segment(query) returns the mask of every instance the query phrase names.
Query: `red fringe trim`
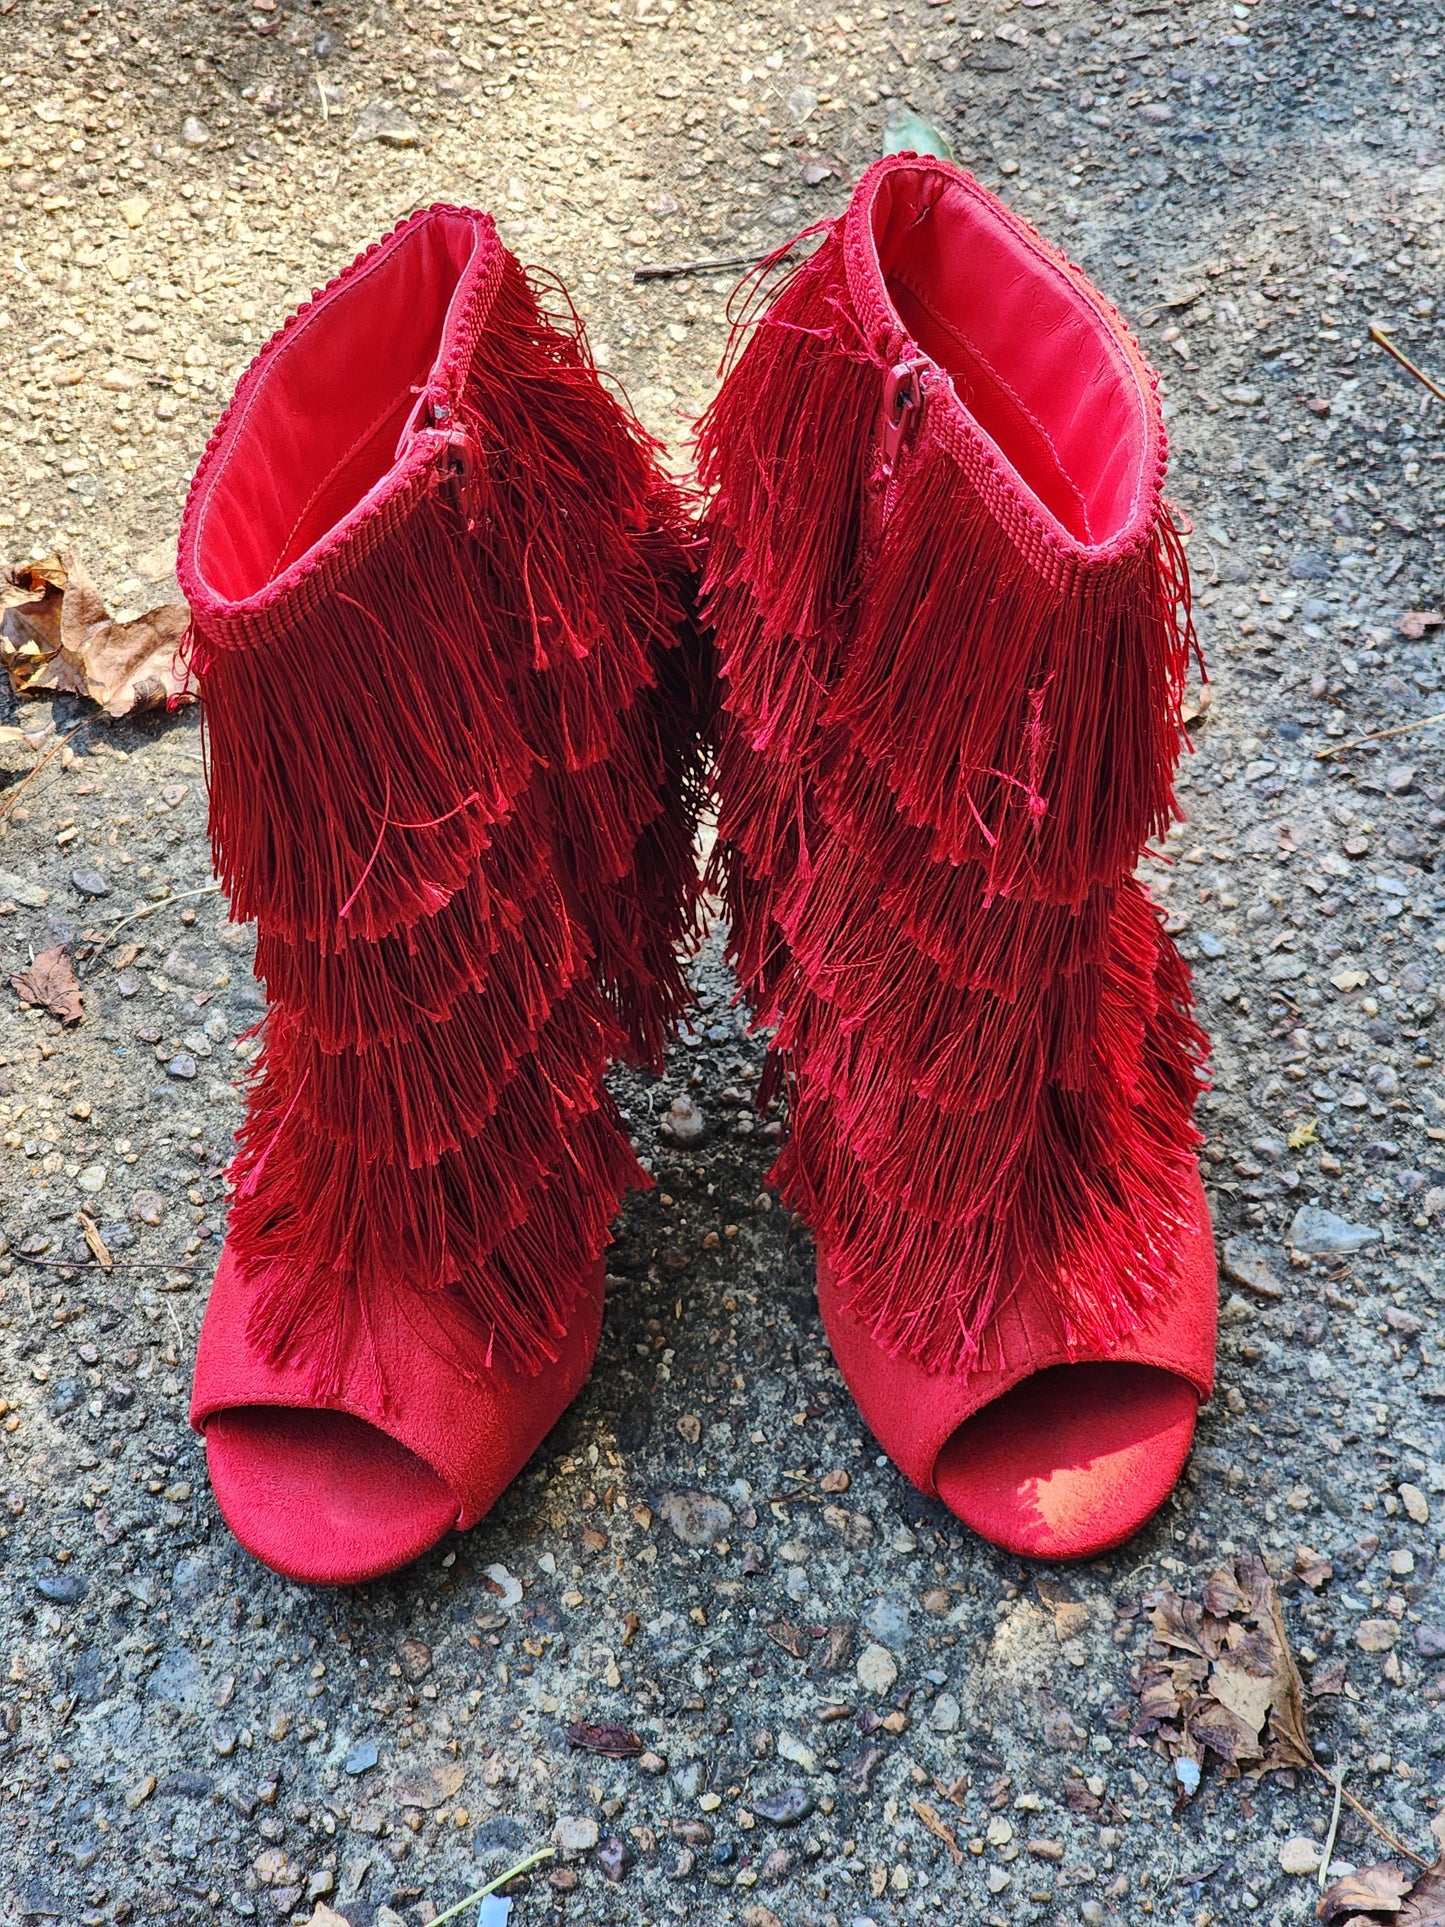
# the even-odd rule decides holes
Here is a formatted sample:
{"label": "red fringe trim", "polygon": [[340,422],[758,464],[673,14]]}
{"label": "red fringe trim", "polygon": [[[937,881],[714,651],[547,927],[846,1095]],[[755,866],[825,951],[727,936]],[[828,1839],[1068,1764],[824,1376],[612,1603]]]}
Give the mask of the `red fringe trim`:
{"label": "red fringe trim", "polygon": [[317,1396],[334,1395],[358,1370],[379,1373],[369,1335],[380,1296],[401,1305],[421,1337],[476,1373],[499,1357],[534,1371],[554,1357],[625,1189],[646,1182],[601,1078],[615,1055],[653,1064],[690,997],[677,952],[697,932],[703,891],[692,854],[712,700],[711,666],[692,614],[697,539],[651,441],[601,386],[570,312],[548,313],[513,258],[505,256],[451,415],[481,453],[464,499],[442,471],[400,523],[259,613],[210,608],[191,644],[206,706],[217,868],[238,917],[259,922],[257,965],[271,1000],[264,1053],[232,1173],[231,1243],[257,1286],[251,1336],[269,1355],[301,1363]]}
{"label": "red fringe trim", "polygon": [[1101,1349],[1130,1330],[1174,1275],[1206,1040],[1190,1017],[1188,978],[1133,870],[1144,841],[1168,825],[1190,630],[1184,555],[1156,488],[1152,535],[1112,554],[1060,564],[1047,542],[1019,538],[1032,498],[1006,502],[928,399],[882,505],[877,435],[884,379],[900,344],[868,341],[849,294],[841,223],[785,285],[740,354],[700,432],[699,470],[711,494],[705,610],[716,626],[723,707],[718,726],[719,843],[711,879],[730,907],[730,954],[789,1084],[793,1128],[774,1175],[822,1239],[850,1306],[884,1345],[940,1370],[974,1364],[1003,1303],[1024,1286],[1042,1285],[1070,1345]]}

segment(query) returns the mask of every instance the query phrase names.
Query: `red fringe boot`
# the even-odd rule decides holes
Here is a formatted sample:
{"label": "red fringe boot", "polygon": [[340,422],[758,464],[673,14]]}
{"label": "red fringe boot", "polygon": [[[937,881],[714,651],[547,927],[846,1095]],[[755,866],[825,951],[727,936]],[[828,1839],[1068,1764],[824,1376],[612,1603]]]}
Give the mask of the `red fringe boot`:
{"label": "red fringe boot", "polygon": [[702,683],[690,623],[691,547],[684,507],[638,426],[602,388],[570,311],[551,313],[483,214],[437,206],[406,220],[289,321],[244,376],[197,469],[183,523],[179,561],[208,736],[213,849],[234,917],[258,924],[258,966],[270,998],[262,1066],[234,1162],[231,1226],[200,1340],[192,1407],[221,1507],[241,1543],[290,1578],[346,1584],[393,1569],[488,1511],[585,1381],[601,1327],[603,1251],[623,1192],[645,1180],[601,1078],[612,1057],[654,1064],[688,996],[675,954],[699,910],[693,846]]}
{"label": "red fringe boot", "polygon": [[1043,1557],[1082,1556],[1123,1540],[1161,1503],[1180,1473],[1214,1366],[1215,1263],[1190,1122],[1207,1041],[1190,1019],[1187,976],[1134,869],[1144,842],[1168,826],[1190,631],[1185,561],[1160,494],[1167,452],[1154,381],[1118,317],[1067,261],[955,166],[905,154],[870,168],[846,212],[775,294],[701,427],[699,472],[712,500],[706,596],[723,674],[720,851],[735,963],[787,1080],[793,1122],[776,1178],[818,1236],[820,1303],[837,1359],[869,1425],[912,1480],[998,1544]]}

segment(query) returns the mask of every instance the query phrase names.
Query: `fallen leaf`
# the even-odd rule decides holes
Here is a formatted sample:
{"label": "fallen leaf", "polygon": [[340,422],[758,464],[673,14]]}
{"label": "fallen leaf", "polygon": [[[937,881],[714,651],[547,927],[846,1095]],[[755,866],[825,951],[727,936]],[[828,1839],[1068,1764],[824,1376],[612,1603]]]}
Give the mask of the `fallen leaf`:
{"label": "fallen leaf", "polygon": [[1305,1728],[1303,1687],[1288,1642],[1277,1590],[1261,1559],[1245,1552],[1207,1578],[1199,1601],[1183,1598],[1168,1586],[1155,1591],[1149,1618],[1159,1645],[1188,1656],[1180,1659],[1148,1659],[1133,1680],[1141,1707],[1134,1734],[1153,1736],[1156,1747],[1173,1760],[1183,1799],[1197,1791],[1207,1756],[1212,1753],[1229,1772],[1256,1775],[1281,1768],[1312,1766],[1313,1760]]}
{"label": "fallen leaf", "polygon": [[1171,1589],[1166,1589],[1149,1615],[1156,1637],[1161,1643],[1174,1646],[1208,1659],[1215,1655],[1203,1641],[1202,1625],[1203,1610],[1199,1602],[1183,1599]]}
{"label": "fallen leaf", "polygon": [[[1187,1718],[1186,1731],[1198,1744],[1201,1754],[1206,1747],[1230,1766],[1258,1759],[1263,1751],[1258,1734],[1262,1720],[1253,1718],[1254,1707],[1250,1699],[1245,1695],[1241,1700],[1245,1710],[1241,1713],[1223,1699],[1207,1698],[1199,1702],[1197,1707]],[[1265,1705],[1267,1711],[1267,1687]]]}
{"label": "fallen leaf", "polygon": [[964,1857],[954,1833],[940,1818],[936,1811],[929,1803],[911,1799],[910,1805],[922,1824],[929,1833],[946,1845],[956,1868],[962,1865]]}
{"label": "fallen leaf", "polygon": [[1159,1724],[1175,1720],[1183,1714],[1183,1703],[1170,1670],[1163,1670],[1142,1681],[1139,1688],[1140,1716],[1133,1732],[1142,1734],[1155,1730]]}
{"label": "fallen leaf", "polygon": [[1289,1643],[1279,1596],[1267,1577],[1269,1610],[1275,1639],[1273,1690],[1269,1726],[1276,1743],[1276,1753],[1270,1757],[1307,1770],[1313,1770],[1314,1756],[1306,1729],[1303,1686]]}
{"label": "fallen leaf", "polygon": [[1422,639],[1428,630],[1442,626],[1445,622],[1445,613],[1435,610],[1410,610],[1403,613],[1397,623],[1397,629],[1406,640],[1415,641]]}
{"label": "fallen leaf", "polygon": [[1099,1811],[1101,1803],[1100,1798],[1091,1791],[1083,1780],[1075,1778],[1066,1778],[1064,1785],[1065,1803],[1069,1810],[1077,1814],[1092,1815]]}
{"label": "fallen leaf", "polygon": [[641,1739],[637,1734],[617,1723],[607,1722],[595,1724],[576,1722],[566,1728],[565,1736],[569,1748],[617,1759],[638,1757],[643,1749]]}
{"label": "fallen leaf", "polygon": [[768,1637],[793,1657],[800,1660],[810,1656],[812,1648],[811,1641],[803,1629],[787,1619],[781,1619],[764,1629]]}
{"label": "fallen leaf", "polygon": [[1396,1862],[1382,1862],[1363,1867],[1337,1880],[1325,1889],[1316,1909],[1316,1918],[1328,1923],[1361,1911],[1398,1914],[1401,1902],[1411,1889],[1410,1877]]}
{"label": "fallen leaf", "polygon": [[1437,1860],[1416,1882],[1397,1917],[1399,1927],[1445,1927],[1445,1814],[1437,1814],[1431,1829],[1437,1844]]}
{"label": "fallen leaf", "polygon": [[1269,1714],[1274,1693],[1274,1679],[1268,1670],[1263,1676],[1233,1654],[1225,1653],[1215,1664],[1209,1680],[1210,1692],[1217,1701],[1235,1715],[1252,1736],[1258,1736]]}
{"label": "fallen leaf", "polygon": [[104,1270],[111,1271],[114,1261],[111,1251],[103,1238],[95,1221],[85,1211],[78,1211],[77,1216],[87,1245],[97,1262]]}
{"label": "fallen leaf", "polygon": [[1204,1584],[1202,1595],[1205,1610],[1215,1617],[1224,1618],[1233,1613],[1246,1611],[1249,1600],[1240,1587],[1232,1570],[1226,1568],[1216,1571]]}
{"label": "fallen leaf", "polygon": [[41,952],[28,970],[13,976],[10,981],[24,1007],[45,1009],[64,1024],[77,1023],[83,1015],[82,995],[65,946],[54,946]]}
{"label": "fallen leaf", "polygon": [[0,655],[16,693],[69,692],[89,698],[115,718],[150,708],[195,699],[180,649],[190,620],[184,602],[165,603],[126,623],[114,621],[74,552],[67,549],[34,564],[20,564],[6,571],[0,597]]}
{"label": "fallen leaf", "polygon": [[1187,726],[1201,719],[1208,714],[1214,699],[1214,688],[1212,684],[1207,683],[1186,690],[1180,713],[1180,721]]}

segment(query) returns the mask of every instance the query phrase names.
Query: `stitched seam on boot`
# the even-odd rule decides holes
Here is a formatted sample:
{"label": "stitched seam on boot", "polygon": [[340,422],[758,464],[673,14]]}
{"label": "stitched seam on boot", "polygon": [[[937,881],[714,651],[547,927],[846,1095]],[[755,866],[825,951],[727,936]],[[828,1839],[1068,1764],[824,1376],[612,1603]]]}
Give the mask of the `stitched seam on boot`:
{"label": "stitched seam on boot", "polygon": [[[1053,459],[1058,478],[1077,502],[1084,526],[1085,540],[1092,545],[1094,541],[1086,500],[1068,471],[1046,427],[976,345],[951,322],[943,316],[911,280],[895,271],[887,276],[890,282],[907,290],[935,325],[955,343],[967,358],[992,380],[1022,416],[1037,432]],[[1028,491],[1038,499],[1036,492],[1031,487]]]}
{"label": "stitched seam on boot", "polygon": [[[382,432],[391,416],[383,415],[361,432],[321,479],[303,505],[280,547],[268,572],[272,580],[298,557],[287,557],[298,530],[317,501],[360,449]],[[398,464],[390,464],[382,473],[381,480],[391,473]],[[352,513],[357,504],[353,504],[353,509],[348,509],[347,514]]]}
{"label": "stitched seam on boot", "polygon": [[378,244],[375,258],[355,271],[353,280],[342,275],[294,314],[251,365],[257,377],[252,391],[241,408],[225,448],[221,454],[197,518],[196,547],[199,552],[205,522],[213,506],[216,487],[234,455],[237,444],[261,398],[266,376],[274,367],[289,343],[294,344],[343,290],[349,292],[394,258],[401,239],[412,232],[421,217],[413,216],[411,221]]}

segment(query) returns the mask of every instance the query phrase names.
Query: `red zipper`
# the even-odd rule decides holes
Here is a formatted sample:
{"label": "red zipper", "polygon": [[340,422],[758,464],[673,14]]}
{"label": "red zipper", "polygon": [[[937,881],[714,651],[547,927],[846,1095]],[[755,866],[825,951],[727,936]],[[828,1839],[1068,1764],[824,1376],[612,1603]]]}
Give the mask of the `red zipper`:
{"label": "red zipper", "polygon": [[885,523],[891,513],[897,488],[897,472],[905,443],[921,414],[924,397],[923,372],[929,365],[926,357],[918,356],[897,363],[889,372],[884,391],[880,434],[881,454],[881,473],[884,485],[879,524]]}

